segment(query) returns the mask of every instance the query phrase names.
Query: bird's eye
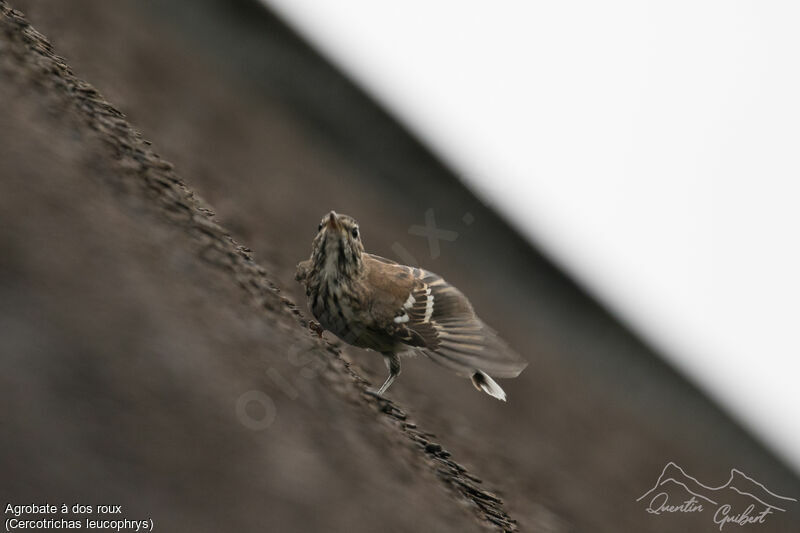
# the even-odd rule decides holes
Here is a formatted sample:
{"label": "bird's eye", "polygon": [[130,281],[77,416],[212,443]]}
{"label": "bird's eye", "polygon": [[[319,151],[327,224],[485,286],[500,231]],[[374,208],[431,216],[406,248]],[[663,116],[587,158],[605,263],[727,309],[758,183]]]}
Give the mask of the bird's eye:
{"label": "bird's eye", "polygon": [[358,228],[354,227],[351,232],[353,238],[356,239],[357,239],[359,234],[358,232]]}
{"label": "bird's eye", "polygon": [[318,226],[318,232],[321,231],[321,230],[323,226],[323,225],[321,222]]}

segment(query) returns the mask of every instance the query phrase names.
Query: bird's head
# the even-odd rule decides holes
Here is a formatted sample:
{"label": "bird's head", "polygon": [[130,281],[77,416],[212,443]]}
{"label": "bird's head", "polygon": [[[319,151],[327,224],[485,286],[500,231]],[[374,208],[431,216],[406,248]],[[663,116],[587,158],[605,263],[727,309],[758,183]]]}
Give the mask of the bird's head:
{"label": "bird's head", "polygon": [[312,261],[314,268],[327,277],[337,279],[341,277],[351,277],[360,271],[362,264],[361,255],[364,251],[358,224],[352,217],[345,215],[339,215],[334,210],[323,217],[319,224],[317,234],[312,244]]}

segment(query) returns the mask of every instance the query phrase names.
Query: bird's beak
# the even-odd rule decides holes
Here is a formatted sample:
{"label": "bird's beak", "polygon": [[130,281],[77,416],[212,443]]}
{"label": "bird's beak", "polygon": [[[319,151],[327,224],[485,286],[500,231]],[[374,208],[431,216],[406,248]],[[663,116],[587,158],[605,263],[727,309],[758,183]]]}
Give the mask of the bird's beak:
{"label": "bird's beak", "polygon": [[337,214],[333,211],[331,211],[328,216],[326,223],[327,227],[333,230],[338,230],[340,226],[338,220]]}

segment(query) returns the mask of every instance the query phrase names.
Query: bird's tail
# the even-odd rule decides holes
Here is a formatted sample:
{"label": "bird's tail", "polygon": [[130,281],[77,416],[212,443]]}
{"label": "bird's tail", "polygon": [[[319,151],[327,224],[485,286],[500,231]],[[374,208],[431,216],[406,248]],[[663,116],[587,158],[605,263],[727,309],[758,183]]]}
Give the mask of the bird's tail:
{"label": "bird's tail", "polygon": [[493,397],[505,402],[506,400],[506,394],[502,388],[488,375],[480,370],[478,370],[471,375],[471,380],[476,389],[481,390]]}

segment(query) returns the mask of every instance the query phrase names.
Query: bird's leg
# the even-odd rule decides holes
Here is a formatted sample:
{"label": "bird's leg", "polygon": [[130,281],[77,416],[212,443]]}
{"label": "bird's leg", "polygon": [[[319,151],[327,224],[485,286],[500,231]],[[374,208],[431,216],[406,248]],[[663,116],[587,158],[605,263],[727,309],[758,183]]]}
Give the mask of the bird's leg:
{"label": "bird's leg", "polygon": [[400,373],[400,369],[401,369],[399,356],[391,352],[383,353],[385,363],[389,371],[389,375],[385,381],[375,394],[379,397],[383,395]]}

